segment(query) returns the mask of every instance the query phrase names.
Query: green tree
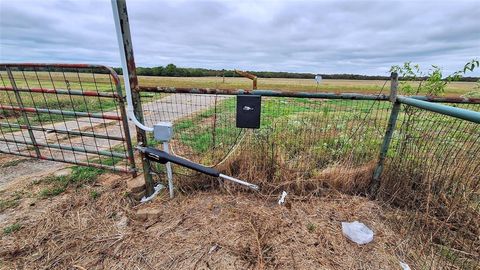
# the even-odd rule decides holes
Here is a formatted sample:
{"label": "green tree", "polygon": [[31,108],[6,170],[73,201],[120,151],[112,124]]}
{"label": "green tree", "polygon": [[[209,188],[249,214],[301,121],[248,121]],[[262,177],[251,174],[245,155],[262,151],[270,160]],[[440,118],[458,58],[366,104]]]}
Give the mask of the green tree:
{"label": "green tree", "polygon": [[152,75],[155,76],[162,76],[164,71],[164,67],[162,66],[156,66],[158,67],[153,67],[152,70]]}
{"label": "green tree", "polygon": [[165,68],[164,75],[167,76],[176,76],[177,72],[177,67],[173,64],[172,63],[168,64]]}
{"label": "green tree", "polygon": [[[472,72],[480,66],[479,60],[473,59],[465,64],[462,70],[457,71],[443,78],[443,73],[440,67],[433,65],[431,67],[427,72],[423,71],[418,64],[413,64],[410,62],[406,62],[402,65],[396,65],[391,67],[390,72],[397,72],[401,79],[400,86],[400,90],[402,94],[412,95],[421,93],[429,95],[438,96],[444,94],[447,83],[455,81],[460,81],[467,72]],[[417,86],[409,82],[418,82]]]}

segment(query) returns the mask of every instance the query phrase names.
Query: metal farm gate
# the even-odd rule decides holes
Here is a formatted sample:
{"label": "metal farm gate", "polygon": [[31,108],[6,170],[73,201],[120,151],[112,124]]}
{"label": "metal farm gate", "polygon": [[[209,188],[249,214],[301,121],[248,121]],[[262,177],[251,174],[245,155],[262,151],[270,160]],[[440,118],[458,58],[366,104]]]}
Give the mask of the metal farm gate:
{"label": "metal farm gate", "polygon": [[116,171],[135,173],[135,168],[131,140],[119,78],[113,69],[104,66],[76,64],[0,64],[0,153],[12,154],[22,156],[108,169]]}

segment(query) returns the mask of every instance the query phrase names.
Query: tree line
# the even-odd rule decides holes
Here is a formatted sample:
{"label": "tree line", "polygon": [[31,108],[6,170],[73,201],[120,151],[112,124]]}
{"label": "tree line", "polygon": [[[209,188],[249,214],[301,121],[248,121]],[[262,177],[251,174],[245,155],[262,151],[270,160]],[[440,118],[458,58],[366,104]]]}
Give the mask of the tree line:
{"label": "tree line", "polygon": [[[157,76],[180,77],[240,77],[233,70],[221,69],[190,68],[178,67],[172,63],[165,66],[149,67],[137,67],[136,70],[138,76]],[[285,72],[261,71],[246,71],[260,78],[284,78],[307,79],[314,79],[317,74],[309,73]],[[389,76],[371,75],[349,74],[320,74],[323,79],[337,79],[360,80],[389,80]],[[460,81],[476,82],[479,79],[476,77],[461,77]],[[112,68],[121,76],[123,70],[119,67]],[[423,78],[416,78],[422,80],[423,80],[427,77]]]}

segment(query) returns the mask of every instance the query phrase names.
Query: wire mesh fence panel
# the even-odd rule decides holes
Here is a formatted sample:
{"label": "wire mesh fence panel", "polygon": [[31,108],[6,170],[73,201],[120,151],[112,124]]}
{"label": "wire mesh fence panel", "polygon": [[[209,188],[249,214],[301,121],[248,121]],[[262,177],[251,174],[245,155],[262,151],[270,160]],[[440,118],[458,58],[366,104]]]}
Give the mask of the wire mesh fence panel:
{"label": "wire mesh fence panel", "polygon": [[0,152],[4,153],[70,163],[106,168],[119,171],[130,172],[134,171],[133,155],[121,89],[118,78],[115,72],[108,67],[89,65],[34,64],[0,64]]}
{"label": "wire mesh fence panel", "polygon": [[[404,239],[404,246],[400,247],[402,257],[417,269],[478,269],[480,265],[480,189],[480,125],[471,122],[416,108],[403,104],[388,157],[379,197],[398,209],[396,221]],[[471,104],[463,107],[478,111],[480,104]]]}
{"label": "wire mesh fence panel", "polygon": [[[316,195],[331,189],[350,194],[367,194],[370,190],[374,170],[377,165],[381,145],[384,139],[392,107],[386,97],[330,95],[326,98],[315,98],[292,94],[281,96],[262,96],[260,129],[244,129],[236,127],[237,98],[235,94],[217,94],[215,90],[203,89],[168,89],[161,93],[142,92],[146,124],[152,125],[160,121],[174,121],[174,137],[171,143],[173,153],[200,163],[216,167],[227,174],[258,184],[264,194],[277,194],[283,190],[299,195]],[[384,217],[392,220],[402,240],[395,247],[399,259],[406,262],[416,269],[478,269],[480,238],[479,210],[480,178],[480,125],[470,122],[402,104],[387,156],[385,168],[378,197],[384,206],[397,214]],[[180,167],[175,167],[177,188],[199,188],[202,176],[187,171]],[[458,99],[452,99],[424,97],[430,101],[480,112],[480,104],[470,100],[458,103]],[[153,170],[163,178],[164,171],[161,165]],[[149,142],[152,147],[157,143],[152,138]],[[209,95],[198,93],[212,91]]]}
{"label": "wire mesh fence panel", "polygon": [[287,187],[303,193],[318,191],[327,185],[326,177],[332,183],[331,178],[340,178],[348,174],[355,178],[350,184],[339,180],[336,184],[347,187],[353,192],[363,193],[368,184],[384,133],[390,109],[390,103],[379,100],[330,99],[291,97],[262,97],[260,129],[245,129],[236,127],[236,113],[237,99],[234,95],[177,93],[142,93],[142,102],[147,125],[152,125],[160,121],[174,121],[174,136],[171,142],[171,149],[175,154],[209,166],[215,166],[237,177],[262,184],[262,189],[273,191]]}

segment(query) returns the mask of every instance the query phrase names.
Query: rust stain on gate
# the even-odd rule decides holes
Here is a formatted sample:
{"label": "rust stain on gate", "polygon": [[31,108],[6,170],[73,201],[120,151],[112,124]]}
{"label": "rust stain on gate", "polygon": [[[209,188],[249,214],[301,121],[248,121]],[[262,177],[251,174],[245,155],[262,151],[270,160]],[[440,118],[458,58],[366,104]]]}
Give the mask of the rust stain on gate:
{"label": "rust stain on gate", "polygon": [[107,169],[116,171],[136,173],[130,134],[120,82],[117,74],[110,67],[82,64],[0,64],[0,153],[9,154]]}

